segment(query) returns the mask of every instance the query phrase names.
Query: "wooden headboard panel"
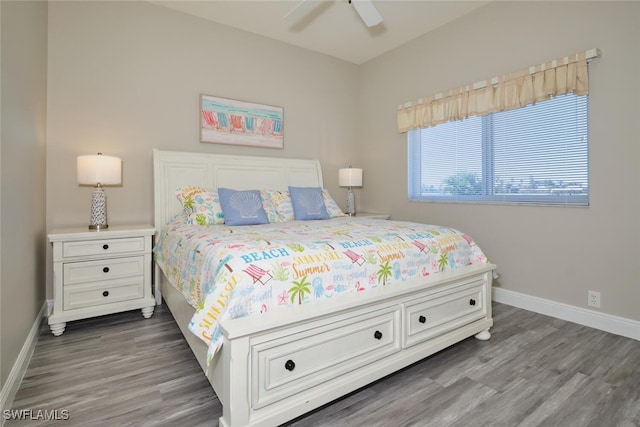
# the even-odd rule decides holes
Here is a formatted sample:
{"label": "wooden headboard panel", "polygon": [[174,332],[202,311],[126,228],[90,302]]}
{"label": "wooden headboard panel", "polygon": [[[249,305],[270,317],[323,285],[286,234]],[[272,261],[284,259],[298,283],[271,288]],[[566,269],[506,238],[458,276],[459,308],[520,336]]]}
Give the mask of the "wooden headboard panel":
{"label": "wooden headboard panel", "polygon": [[189,185],[201,186],[216,191],[220,186],[239,190],[254,189],[287,190],[289,186],[323,187],[322,169],[318,160],[231,155],[190,152],[167,151],[154,149],[153,153],[154,169],[154,216],[155,226],[158,230],[173,216],[180,211],[181,206],[175,195],[177,189],[182,186]]}

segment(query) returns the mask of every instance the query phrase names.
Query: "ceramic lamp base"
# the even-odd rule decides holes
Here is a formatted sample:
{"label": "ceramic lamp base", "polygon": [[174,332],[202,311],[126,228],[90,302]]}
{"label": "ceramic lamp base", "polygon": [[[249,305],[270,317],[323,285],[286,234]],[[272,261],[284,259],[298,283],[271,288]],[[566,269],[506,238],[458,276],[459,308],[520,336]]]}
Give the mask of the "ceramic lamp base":
{"label": "ceramic lamp base", "polygon": [[350,216],[355,216],[355,196],[351,188],[349,188],[347,192],[346,211],[345,213]]}
{"label": "ceramic lamp base", "polygon": [[89,229],[95,230],[99,230],[108,228],[106,210],[106,195],[100,185],[97,185],[91,195],[91,218],[90,222]]}

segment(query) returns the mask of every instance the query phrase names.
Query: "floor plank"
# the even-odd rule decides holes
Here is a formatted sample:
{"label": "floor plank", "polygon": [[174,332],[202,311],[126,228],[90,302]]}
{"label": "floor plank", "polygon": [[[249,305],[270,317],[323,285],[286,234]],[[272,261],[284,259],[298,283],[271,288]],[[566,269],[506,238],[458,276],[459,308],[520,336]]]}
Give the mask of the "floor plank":
{"label": "floor plank", "polygon": [[[491,340],[485,342],[470,338],[289,423],[289,427],[405,426],[432,427],[502,426],[623,427],[640,427],[640,342],[494,302],[494,326]],[[53,337],[46,326],[42,328],[33,358],[14,401],[13,409],[31,410],[34,416],[40,411],[68,410],[69,420],[8,420],[4,426],[184,426],[216,426],[223,409],[165,305],[158,307],[151,319],[143,319],[139,310],[69,323],[64,335]]]}

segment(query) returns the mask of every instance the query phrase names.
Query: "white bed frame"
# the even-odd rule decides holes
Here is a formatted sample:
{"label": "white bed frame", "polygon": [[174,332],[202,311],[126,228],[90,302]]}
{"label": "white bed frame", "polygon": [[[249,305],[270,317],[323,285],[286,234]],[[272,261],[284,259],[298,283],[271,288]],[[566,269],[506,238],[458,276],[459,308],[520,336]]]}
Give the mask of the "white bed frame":
{"label": "white bed frame", "polygon": [[[258,318],[242,318],[220,323],[224,336],[223,345],[207,369],[205,344],[188,330],[187,325],[194,311],[181,294],[172,287],[157,265],[155,271],[155,294],[158,305],[163,297],[224,408],[219,424],[226,427],[279,425],[424,358],[453,344],[474,335],[482,341],[490,338],[489,328],[493,325],[491,310],[491,284],[494,265],[479,266],[467,267],[405,283],[401,286],[390,286],[313,305],[263,314]],[[288,186],[323,186],[322,170],[317,160],[239,156],[154,150],[155,224],[157,231],[182,208],[175,196],[175,190],[184,185],[199,185],[207,188],[262,189],[287,190]]]}

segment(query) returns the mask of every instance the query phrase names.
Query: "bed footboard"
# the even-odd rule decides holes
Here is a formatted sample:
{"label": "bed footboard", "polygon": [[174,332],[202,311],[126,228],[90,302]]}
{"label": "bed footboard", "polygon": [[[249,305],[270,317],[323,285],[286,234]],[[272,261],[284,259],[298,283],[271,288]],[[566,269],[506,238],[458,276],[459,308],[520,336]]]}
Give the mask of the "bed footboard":
{"label": "bed footboard", "polygon": [[161,272],[156,277],[163,292],[163,297],[223,406],[223,415],[219,421],[221,426],[275,426],[295,418],[471,336],[481,340],[489,339],[492,324],[491,299],[492,274],[495,266],[489,264],[483,267],[470,267],[443,274],[436,281],[432,276],[427,283],[385,288],[364,298],[351,299],[347,297],[339,304],[307,306],[297,310],[262,315],[257,323],[256,318],[242,318],[221,323],[225,343],[206,369],[206,345],[187,329],[188,322],[194,311],[170,284]]}
{"label": "bed footboard", "polygon": [[223,405],[223,415],[220,420],[220,426],[273,426],[286,422],[471,336],[483,341],[490,338],[489,329],[492,325],[491,302],[492,264],[438,279],[427,286],[410,286],[399,291],[386,289],[366,300],[346,301],[338,307],[317,307],[292,314],[287,312],[277,316],[266,316],[258,322],[249,318],[238,319],[221,324],[226,339],[216,361],[222,365],[223,385],[218,395]]}

